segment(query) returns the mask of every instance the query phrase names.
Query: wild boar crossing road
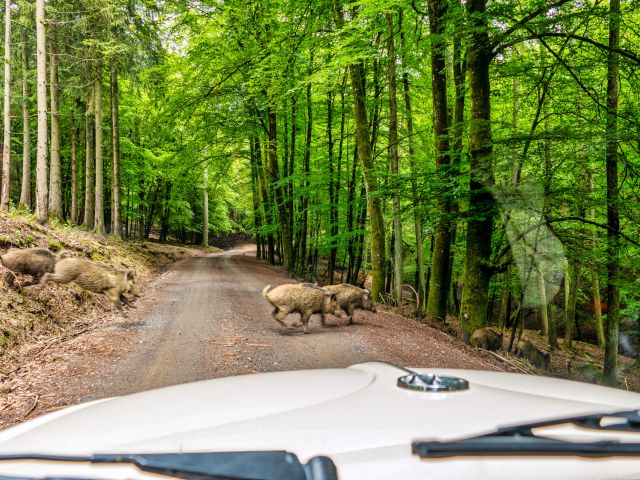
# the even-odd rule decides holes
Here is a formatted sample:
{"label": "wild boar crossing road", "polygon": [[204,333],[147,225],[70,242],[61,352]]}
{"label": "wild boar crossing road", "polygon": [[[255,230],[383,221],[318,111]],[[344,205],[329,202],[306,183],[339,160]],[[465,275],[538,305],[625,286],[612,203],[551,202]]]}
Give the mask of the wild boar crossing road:
{"label": "wild boar crossing road", "polygon": [[309,326],[310,334],[304,335],[301,328],[284,328],[271,317],[272,307],[261,294],[263,286],[295,282],[264,262],[255,259],[253,246],[243,246],[221,253],[189,258],[179,262],[152,290],[145,292],[127,318],[118,317],[108,328],[112,335],[123,343],[120,353],[103,368],[101,379],[93,384],[93,390],[85,399],[128,393],[192,381],[224,376],[280,370],[347,366],[358,362],[382,360],[416,366],[431,366],[486,369],[493,367],[470,349],[465,349],[455,340],[414,320],[386,312],[356,311],[354,325],[347,325],[347,319],[327,315],[327,327],[321,327],[319,315],[313,315]]}

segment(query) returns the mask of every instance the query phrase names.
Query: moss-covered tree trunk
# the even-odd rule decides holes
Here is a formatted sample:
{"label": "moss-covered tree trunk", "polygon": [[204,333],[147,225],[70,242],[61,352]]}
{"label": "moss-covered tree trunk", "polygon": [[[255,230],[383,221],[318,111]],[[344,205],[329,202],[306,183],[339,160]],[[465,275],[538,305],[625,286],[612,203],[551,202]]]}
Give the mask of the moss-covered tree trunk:
{"label": "moss-covered tree trunk", "polygon": [[485,12],[487,0],[468,0],[467,5],[471,33],[469,40],[467,63],[471,104],[470,130],[469,141],[470,169],[469,219],[467,225],[467,239],[461,311],[469,319],[466,327],[468,334],[484,325],[487,315],[489,285],[492,274],[489,266],[495,209],[495,202],[489,189],[494,183],[492,159],[492,151],[489,67],[492,56],[488,36]]}
{"label": "moss-covered tree trunk", "polygon": [[618,137],[617,126],[619,83],[619,57],[615,51],[619,46],[620,12],[620,0],[610,0],[609,43],[610,50],[608,54],[607,107],[606,136],[607,216],[607,276],[607,298],[609,307],[607,315],[606,328],[606,339],[604,363],[603,380],[606,384],[613,385],[617,383],[619,316],[620,296],[619,292],[620,248],[620,225],[618,177]]}
{"label": "moss-covered tree trunk", "polygon": [[379,300],[384,291],[385,271],[385,228],[381,200],[377,193],[378,189],[378,179],[376,175],[369,134],[366,105],[366,95],[364,85],[364,74],[362,62],[357,62],[349,66],[354,102],[356,133],[356,139],[359,157],[363,168],[363,175],[367,197],[367,207],[370,223],[371,251],[371,294],[373,299]]}

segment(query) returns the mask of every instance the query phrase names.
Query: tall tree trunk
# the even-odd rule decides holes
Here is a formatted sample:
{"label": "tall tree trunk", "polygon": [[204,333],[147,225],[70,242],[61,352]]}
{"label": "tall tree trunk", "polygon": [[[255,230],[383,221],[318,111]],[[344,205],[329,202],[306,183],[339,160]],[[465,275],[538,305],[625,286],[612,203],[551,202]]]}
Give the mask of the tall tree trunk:
{"label": "tall tree trunk", "polygon": [[396,71],[396,64],[393,13],[386,13],[387,31],[387,47],[388,53],[387,72],[389,87],[389,145],[390,149],[393,202],[393,230],[394,234],[393,269],[393,296],[397,305],[400,305],[402,298],[403,243],[402,231],[399,174],[398,131],[397,106]]}
{"label": "tall tree trunk", "polygon": [[95,107],[95,202],[94,225],[94,231],[101,234],[105,234],[104,219],[104,174],[103,151],[103,109],[102,105],[103,95],[102,77],[99,72],[95,84],[95,90],[94,95]]}
{"label": "tall tree trunk", "polygon": [[21,49],[22,65],[22,94],[23,100],[22,104],[23,128],[23,163],[21,191],[19,205],[23,208],[31,208],[31,167],[30,134],[29,90],[28,77],[28,49],[26,28],[21,30],[21,41],[22,45]]}
{"label": "tall tree trunk", "polygon": [[572,343],[575,332],[576,310],[577,293],[578,293],[580,278],[580,265],[578,261],[565,259],[565,328],[564,347],[568,349],[572,347]]}
{"label": "tall tree trunk", "polygon": [[47,177],[48,173],[47,152],[47,103],[46,70],[46,44],[45,21],[45,0],[36,0],[36,29],[37,51],[36,57],[37,61],[37,98],[38,112],[37,145],[36,184],[36,205],[38,220],[42,225],[48,221],[49,214]]}
{"label": "tall tree trunk", "polygon": [[[453,123],[453,145],[451,158],[450,177],[452,179],[454,191],[459,186],[460,180],[460,167],[463,149],[465,98],[466,62],[463,57],[461,36],[463,32],[462,27],[459,30],[460,35],[455,35],[453,43],[453,74],[456,94],[455,101]],[[455,294],[455,283],[453,277],[454,254],[453,249],[457,236],[457,224],[459,213],[459,202],[457,196],[452,196],[451,203],[451,232],[450,240],[452,247],[450,254],[449,268],[449,272],[448,276],[450,284],[451,300],[450,304],[457,316],[459,304],[458,298]]]}
{"label": "tall tree trunk", "polygon": [[111,189],[112,201],[111,228],[111,233],[117,236],[122,236],[121,203],[120,147],[119,118],[119,96],[118,73],[116,65],[112,65],[110,86],[111,88],[110,96],[111,102],[111,117],[112,169]]}
{"label": "tall tree trunk", "polygon": [[259,139],[256,135],[252,139],[256,154],[257,168],[259,177],[261,194],[265,220],[265,224],[269,229],[267,236],[267,256],[268,260],[271,265],[275,265],[275,248],[273,234],[271,230],[273,223],[272,213],[270,203],[267,177],[268,175],[266,166],[262,167],[267,163],[262,160],[262,151]]}
{"label": "tall tree trunk", "polygon": [[592,298],[594,307],[594,320],[596,327],[598,346],[603,349],[605,348],[606,340],[604,329],[600,291],[600,283],[597,272],[593,272],[592,287],[593,294]]}
{"label": "tall tree trunk", "polygon": [[[349,70],[354,101],[354,107],[356,130],[356,140],[358,152],[363,169],[363,175],[367,196],[367,209],[369,214],[371,233],[371,295],[374,300],[379,300],[384,291],[385,271],[385,227],[381,201],[378,194],[378,179],[375,170],[371,139],[369,135],[367,114],[364,67],[362,61],[358,60],[349,65]],[[341,30],[344,23],[344,17],[340,1],[336,0],[334,17],[337,25]],[[357,13],[353,10],[351,17],[355,19]]]}
{"label": "tall tree trunk", "polygon": [[208,247],[209,245],[208,239],[209,235],[209,189],[208,166],[209,165],[205,164],[203,174],[203,217],[202,240],[202,247]]}
{"label": "tall tree trunk", "polygon": [[[327,270],[327,284],[333,284],[337,253],[338,217],[338,201],[337,197],[339,186],[336,189],[336,183],[334,180],[334,145],[332,124],[333,122],[333,91],[327,92],[327,130],[328,152],[329,180],[329,214],[330,246]],[[338,177],[340,173],[338,169]]]}
{"label": "tall tree trunk", "polygon": [[[545,139],[544,142],[544,195],[543,214],[546,218],[549,212],[549,202],[553,173],[552,143],[546,98],[551,79],[553,72],[547,77],[547,81],[543,85],[543,91],[539,94],[538,107],[536,113],[536,117],[530,129],[530,137],[532,137],[539,121],[540,113],[544,116],[543,126]],[[548,300],[548,335],[550,348],[555,351],[558,347],[556,313],[553,298]],[[540,57],[541,65],[546,69],[547,61],[547,53],[545,48],[540,48]],[[526,158],[527,153],[531,142],[527,138],[523,151],[522,158]]]}
{"label": "tall tree trunk", "polygon": [[[596,327],[596,332],[598,341],[598,345],[601,349],[605,348],[606,341],[602,313],[602,308],[600,290],[600,282],[598,268],[596,265],[592,274],[592,289],[593,295],[592,297],[594,309],[594,320]],[[594,192],[594,178],[593,171],[589,171],[589,186],[590,192]],[[596,233],[594,228],[592,239],[593,248],[595,249],[597,244]],[[590,215],[592,221],[596,221],[596,213],[595,208],[591,208]]]}
{"label": "tall tree trunk", "polygon": [[[84,219],[83,223],[84,227],[90,230],[94,227],[95,199],[94,140],[94,132],[90,106],[92,102],[91,95],[89,91],[85,111],[85,186]],[[141,188],[140,194],[143,195]]]}
{"label": "tall tree trunk", "polygon": [[11,119],[10,115],[11,99],[11,14],[11,0],[5,0],[5,31],[4,54],[4,88],[3,123],[2,176],[0,198],[0,209],[4,212],[9,211],[10,181],[10,174],[11,160],[10,156],[11,148],[10,144],[11,134]]}
{"label": "tall tree trunk", "polygon": [[282,256],[285,258],[283,263],[286,270],[290,272],[293,271],[294,265],[293,252],[291,234],[289,227],[290,223],[287,214],[287,207],[285,202],[283,185],[279,185],[280,178],[277,153],[277,119],[276,106],[272,104],[268,108],[268,148],[269,172],[275,193],[275,197],[276,205],[279,217],[282,242]]}
{"label": "tall tree trunk", "polygon": [[547,300],[546,289],[546,281],[544,277],[544,273],[542,271],[538,271],[539,281],[540,299],[540,303],[541,325],[542,335],[547,336],[549,335],[549,321]]}
{"label": "tall tree trunk", "polygon": [[61,170],[60,147],[59,105],[58,71],[57,60],[55,46],[55,38],[52,31],[49,41],[50,51],[49,55],[50,59],[49,69],[50,77],[51,133],[50,156],[49,199],[49,207],[50,215],[58,219],[62,218]]}
{"label": "tall tree trunk", "polygon": [[377,194],[378,188],[378,181],[375,169],[370,137],[369,138],[366,102],[366,95],[364,85],[364,74],[362,62],[357,62],[349,66],[353,93],[356,128],[356,139],[360,161],[363,168],[364,185],[366,190],[367,208],[369,215],[371,234],[371,294],[373,299],[379,300],[384,291],[385,271],[385,231],[381,200]]}
{"label": "tall tree trunk", "polygon": [[72,105],[71,118],[71,211],[70,215],[72,224],[77,224],[78,218],[78,170],[77,147],[77,131],[75,105]]}
{"label": "tall tree trunk", "polygon": [[[422,216],[421,214],[417,182],[416,178],[417,172],[417,168],[415,156],[415,145],[413,137],[413,124],[412,109],[410,93],[410,85],[408,72],[404,68],[403,76],[403,85],[404,89],[403,93],[405,106],[406,124],[406,135],[408,139],[408,148],[411,178],[411,189],[414,208],[414,230],[416,245],[416,257],[417,275],[418,281],[417,290],[420,303],[424,302],[426,295],[426,285],[423,252]],[[402,10],[400,10],[399,17],[399,28],[401,32],[402,54],[406,54],[407,50],[404,31],[402,28]]]}
{"label": "tall tree trunk", "polygon": [[471,102],[471,121],[469,141],[470,165],[470,186],[469,205],[470,217],[467,224],[467,238],[463,287],[461,306],[461,313],[468,317],[467,332],[470,334],[476,329],[484,325],[487,314],[489,284],[493,272],[488,268],[491,252],[491,242],[495,212],[495,202],[489,190],[494,184],[492,160],[491,116],[489,67],[492,56],[487,27],[486,11],[486,0],[469,0],[466,4],[469,12],[471,32],[467,61]]}
{"label": "tall tree trunk", "polygon": [[[301,200],[301,214],[302,214],[300,235],[301,237],[301,243],[298,260],[300,271],[304,270],[307,247],[308,229],[309,218],[308,211],[309,202],[308,199],[310,194],[309,189],[310,161],[312,137],[313,118],[312,99],[312,91],[311,82],[308,81],[306,91],[307,115],[307,125],[303,166],[304,170],[304,193]],[[313,70],[313,50],[310,54],[308,70],[308,76],[311,77]]]}
{"label": "tall tree trunk", "polygon": [[349,261],[347,275],[347,282],[351,284],[352,273],[356,255],[355,250],[355,244],[356,238],[354,231],[357,203],[356,199],[357,177],[358,154],[356,145],[354,149],[353,158],[351,165],[351,172],[349,176],[348,185],[347,213],[346,224],[346,230],[349,234],[347,242],[347,250]]}
{"label": "tall tree trunk", "polygon": [[619,231],[620,227],[618,176],[618,135],[617,128],[619,77],[619,60],[618,55],[615,51],[619,48],[620,10],[620,0],[611,0],[610,4],[608,70],[607,99],[606,141],[607,205],[607,275],[607,298],[609,306],[606,324],[606,341],[604,363],[603,380],[606,384],[613,385],[617,383],[618,349],[619,324],[620,320],[619,309],[620,298],[619,289],[620,252],[621,244]]}
{"label": "tall tree trunk", "polygon": [[449,125],[447,97],[445,48],[444,41],[445,16],[447,12],[446,3],[442,0],[434,0],[429,3],[429,16],[431,39],[432,90],[433,108],[433,123],[436,152],[436,167],[439,185],[437,189],[436,206],[438,218],[435,234],[429,292],[426,313],[442,320],[446,319],[447,298],[450,286],[449,269],[451,245],[451,233],[450,229],[451,215],[451,184],[449,168],[450,164],[449,141]]}
{"label": "tall tree trunk", "polygon": [[[288,175],[290,179],[287,185],[287,208],[290,221],[289,227],[293,237],[295,231],[294,218],[294,175],[295,167],[297,127],[297,97],[293,97],[291,104],[291,120],[292,124],[291,129],[291,149],[288,161]],[[294,258],[297,258],[297,248],[295,248],[293,252]]]}
{"label": "tall tree trunk", "polygon": [[250,155],[251,185],[252,193],[252,202],[254,221],[254,231],[256,242],[256,258],[264,258],[262,249],[263,243],[263,239],[260,233],[260,229],[262,222],[260,207],[260,199],[258,171],[258,165],[256,147],[252,138],[249,139]]}

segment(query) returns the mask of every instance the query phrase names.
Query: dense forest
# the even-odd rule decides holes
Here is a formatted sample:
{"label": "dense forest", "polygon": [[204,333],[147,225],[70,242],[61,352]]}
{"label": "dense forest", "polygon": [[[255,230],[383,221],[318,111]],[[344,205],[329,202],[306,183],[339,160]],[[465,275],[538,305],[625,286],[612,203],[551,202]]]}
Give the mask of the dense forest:
{"label": "dense forest", "polygon": [[5,0],[2,180],[0,203],[1,211],[34,216],[41,222],[71,223],[98,232],[132,238],[207,244],[209,236],[245,231],[255,238],[258,256],[295,274],[326,283],[367,284],[376,300],[397,304],[413,300],[430,318],[458,317],[462,337],[489,323],[511,328],[510,346],[523,325],[534,323],[548,338],[550,348],[571,347],[573,339],[590,339],[605,350],[604,381],[614,383],[619,348],[634,349],[640,304],[638,274],[640,203],[640,4],[635,0],[521,0],[366,0],[164,1],[142,0]]}

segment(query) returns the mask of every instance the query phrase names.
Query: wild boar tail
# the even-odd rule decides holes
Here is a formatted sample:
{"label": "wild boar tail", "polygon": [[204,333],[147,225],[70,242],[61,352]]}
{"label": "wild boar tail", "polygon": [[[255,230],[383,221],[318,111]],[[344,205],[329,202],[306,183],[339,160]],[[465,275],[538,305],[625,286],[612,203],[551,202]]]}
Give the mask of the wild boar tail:
{"label": "wild boar tail", "polygon": [[272,286],[270,285],[268,285],[264,287],[262,291],[262,296],[265,297],[266,297],[268,293],[272,288]]}

